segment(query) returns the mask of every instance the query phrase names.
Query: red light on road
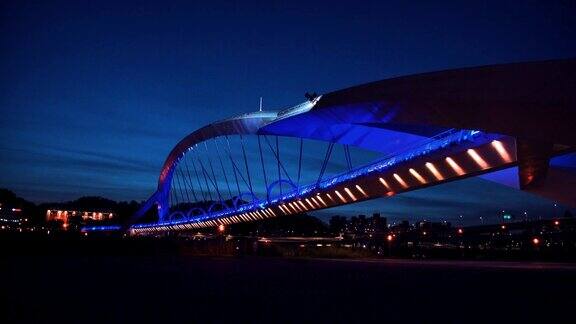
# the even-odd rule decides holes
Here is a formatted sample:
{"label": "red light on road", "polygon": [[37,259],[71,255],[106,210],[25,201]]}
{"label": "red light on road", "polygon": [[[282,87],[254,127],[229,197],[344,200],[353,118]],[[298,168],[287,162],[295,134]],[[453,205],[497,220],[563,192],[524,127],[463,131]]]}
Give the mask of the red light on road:
{"label": "red light on road", "polygon": [[506,227],[505,225],[501,225],[501,229],[503,230],[507,228]]}
{"label": "red light on road", "polygon": [[222,224],[221,223],[218,227],[218,231],[220,232],[224,232],[225,228],[226,227]]}
{"label": "red light on road", "polygon": [[463,234],[463,229],[459,228],[457,231],[458,234]]}
{"label": "red light on road", "polygon": [[388,241],[392,241],[393,240],[393,236],[389,234],[388,236],[387,234],[387,239]]}
{"label": "red light on road", "polygon": [[538,245],[540,242],[541,241],[537,238],[534,238],[533,237],[532,242],[534,245]]}
{"label": "red light on road", "polygon": [[558,226],[560,223],[558,220],[555,220],[554,223],[554,225]]}

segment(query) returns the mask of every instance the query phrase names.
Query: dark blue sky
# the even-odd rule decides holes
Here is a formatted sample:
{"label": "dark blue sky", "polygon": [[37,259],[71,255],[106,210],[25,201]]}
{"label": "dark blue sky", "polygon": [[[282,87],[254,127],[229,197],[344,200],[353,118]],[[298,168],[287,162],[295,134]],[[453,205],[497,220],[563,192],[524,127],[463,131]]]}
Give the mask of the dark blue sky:
{"label": "dark blue sky", "polygon": [[[0,184],[33,201],[70,200],[82,195],[102,195],[115,199],[144,199],[153,192],[163,160],[173,145],[186,134],[214,120],[257,109],[258,97],[262,95],[268,108],[286,107],[303,101],[303,93],[312,90],[322,93],[361,83],[399,75],[467,66],[576,56],[576,6],[573,1],[463,1],[459,4],[406,1],[329,1],[315,3],[311,1],[243,1],[220,4],[212,0],[204,3],[157,1],[20,1],[2,1],[0,9]],[[358,206],[354,211],[386,210],[399,215],[410,215],[450,196],[452,187],[482,188],[481,180],[474,179],[442,188],[432,188],[367,207]],[[469,196],[470,205],[448,205],[440,211],[430,212],[430,216],[453,215],[480,203]],[[517,209],[528,200],[543,208],[547,203],[526,195],[509,192],[516,200]]]}

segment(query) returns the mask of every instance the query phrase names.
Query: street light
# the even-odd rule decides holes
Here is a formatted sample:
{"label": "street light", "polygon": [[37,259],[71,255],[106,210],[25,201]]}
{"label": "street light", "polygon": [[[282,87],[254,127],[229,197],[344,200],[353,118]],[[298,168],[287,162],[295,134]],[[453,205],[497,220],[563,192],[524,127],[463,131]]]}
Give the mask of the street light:
{"label": "street light", "polygon": [[553,212],[554,215],[552,216],[557,217],[557,203],[554,203],[554,214]]}

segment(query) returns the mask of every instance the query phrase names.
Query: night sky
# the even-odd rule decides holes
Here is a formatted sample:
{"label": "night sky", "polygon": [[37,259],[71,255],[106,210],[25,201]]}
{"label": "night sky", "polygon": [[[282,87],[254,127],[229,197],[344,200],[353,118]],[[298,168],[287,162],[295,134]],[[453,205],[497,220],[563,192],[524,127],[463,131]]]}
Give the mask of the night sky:
{"label": "night sky", "polygon": [[[258,109],[258,98],[263,95],[265,108],[278,109],[302,102],[307,91],[323,93],[366,82],[407,74],[477,65],[572,57],[576,56],[576,6],[574,1],[462,1],[459,5],[411,1],[314,2],[281,1],[206,3],[151,1],[19,1],[2,1],[0,10],[0,185],[36,202],[71,200],[83,195],[97,195],[119,200],[144,200],[154,191],[161,166],[173,145],[190,132],[213,121]],[[397,219],[406,217],[456,219],[462,214],[471,221],[483,214],[495,214],[502,209],[533,214],[550,213],[554,203],[479,179],[469,179],[369,203],[347,206],[339,211],[344,214],[370,213],[376,210]]]}

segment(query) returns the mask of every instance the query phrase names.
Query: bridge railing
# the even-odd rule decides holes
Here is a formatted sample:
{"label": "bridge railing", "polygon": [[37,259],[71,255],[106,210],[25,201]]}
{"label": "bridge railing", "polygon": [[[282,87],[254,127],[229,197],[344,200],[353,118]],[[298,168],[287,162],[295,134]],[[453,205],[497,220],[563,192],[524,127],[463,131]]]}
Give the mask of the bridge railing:
{"label": "bridge railing", "polygon": [[464,141],[470,140],[480,135],[481,132],[473,130],[463,130],[451,129],[410,146],[402,150],[390,154],[367,165],[355,168],[344,173],[331,177],[316,184],[312,184],[302,187],[298,190],[288,193],[282,196],[271,200],[271,203],[293,198],[298,196],[307,194],[315,190],[328,188],[340,183],[365,175],[372,172],[379,172],[398,164],[430,153],[436,150],[441,149],[453,144],[458,144]]}
{"label": "bridge railing", "polygon": [[420,143],[416,143],[399,151],[392,153],[365,166],[358,167],[340,175],[335,176],[320,183],[319,187],[323,189],[334,185],[369,173],[382,171],[400,163],[408,161],[418,157],[426,155],[432,152],[446,147],[453,144],[458,144],[464,141],[470,140],[480,135],[481,132],[473,130],[463,130],[451,129],[424,140]]}

